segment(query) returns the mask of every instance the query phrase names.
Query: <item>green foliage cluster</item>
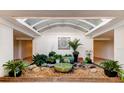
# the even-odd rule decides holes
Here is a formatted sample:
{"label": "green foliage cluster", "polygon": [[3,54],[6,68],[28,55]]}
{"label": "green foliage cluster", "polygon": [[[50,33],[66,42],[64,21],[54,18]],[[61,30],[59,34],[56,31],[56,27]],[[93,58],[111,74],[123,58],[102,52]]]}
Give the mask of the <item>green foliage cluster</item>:
{"label": "green foliage cluster", "polygon": [[118,64],[118,61],[110,60],[105,60],[105,61],[101,63],[101,65],[105,70],[114,71],[118,72],[120,70],[121,66],[121,65]]}
{"label": "green foliage cluster", "polygon": [[45,63],[46,63],[48,57],[47,56],[47,55],[42,54],[38,54],[34,56],[33,54],[33,64],[37,64],[35,65],[40,66]]}
{"label": "green foliage cluster", "polygon": [[15,77],[16,77],[16,73],[17,73],[23,70],[27,67],[28,67],[28,65],[25,61],[21,60],[13,61],[15,60],[11,60],[9,61],[5,64],[3,64],[5,71],[6,69],[9,73],[10,71],[13,72]]}

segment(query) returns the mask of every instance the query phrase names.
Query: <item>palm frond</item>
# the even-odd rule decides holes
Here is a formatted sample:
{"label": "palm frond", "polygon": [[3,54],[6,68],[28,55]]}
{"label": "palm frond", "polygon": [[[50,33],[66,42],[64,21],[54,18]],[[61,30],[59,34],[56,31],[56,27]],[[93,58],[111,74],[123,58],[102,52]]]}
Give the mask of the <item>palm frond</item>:
{"label": "palm frond", "polygon": [[74,39],[73,41],[69,41],[68,43],[71,48],[72,48],[75,52],[77,48],[81,45],[83,44],[79,43],[80,39]]}

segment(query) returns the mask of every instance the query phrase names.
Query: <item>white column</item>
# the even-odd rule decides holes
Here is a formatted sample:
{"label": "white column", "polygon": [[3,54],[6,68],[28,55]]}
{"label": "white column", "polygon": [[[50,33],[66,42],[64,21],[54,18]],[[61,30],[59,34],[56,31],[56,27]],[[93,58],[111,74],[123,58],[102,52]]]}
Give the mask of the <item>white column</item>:
{"label": "white column", "polygon": [[124,64],[124,25],[122,26],[121,26],[115,29],[114,32],[114,59],[120,62],[120,64]]}
{"label": "white column", "polygon": [[0,24],[0,77],[4,76],[4,73],[3,64],[7,62],[8,60],[12,60],[13,58],[13,29],[10,27],[6,25]]}

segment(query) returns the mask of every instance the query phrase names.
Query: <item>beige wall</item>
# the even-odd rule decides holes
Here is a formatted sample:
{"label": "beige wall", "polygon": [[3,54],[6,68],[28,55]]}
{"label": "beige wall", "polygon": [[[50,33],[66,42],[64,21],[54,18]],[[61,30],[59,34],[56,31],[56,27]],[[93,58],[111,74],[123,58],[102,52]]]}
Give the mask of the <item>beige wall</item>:
{"label": "beige wall", "polygon": [[55,51],[60,54],[64,55],[65,54],[70,54],[72,53],[72,49],[70,50],[58,50],[58,37],[71,37],[71,40],[76,39],[74,38],[79,39],[80,39],[80,43],[84,44],[78,48],[78,50],[80,53],[79,57],[80,56],[81,57],[85,57],[85,51],[88,50],[93,50],[93,39],[91,39],[87,37],[86,37],[84,32],[70,27],[55,27],[53,28],[52,28],[48,30],[41,33],[41,36],[38,37],[33,40],[33,54],[42,53],[40,54],[44,53],[42,54],[47,54],[51,51]]}
{"label": "beige wall", "polygon": [[9,60],[12,60],[13,58],[13,29],[10,27],[6,25],[0,24],[0,77],[3,76],[4,76],[4,72],[3,65],[5,63]]}
{"label": "beige wall", "polygon": [[99,41],[95,40],[94,41],[94,57],[106,59],[114,59],[114,41],[112,40],[97,40]]}

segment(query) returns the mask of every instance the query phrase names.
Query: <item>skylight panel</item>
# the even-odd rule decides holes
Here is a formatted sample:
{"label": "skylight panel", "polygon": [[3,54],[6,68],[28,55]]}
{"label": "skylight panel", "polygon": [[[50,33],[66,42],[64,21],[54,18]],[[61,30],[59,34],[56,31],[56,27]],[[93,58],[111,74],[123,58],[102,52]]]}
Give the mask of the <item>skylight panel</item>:
{"label": "skylight panel", "polygon": [[60,24],[60,25],[64,24],[66,25],[68,24],[77,26],[78,28],[82,28],[90,32],[91,31],[93,31],[97,29],[105,24],[106,24],[111,20],[113,19],[99,19],[101,18],[97,19],[46,19],[32,18],[23,18],[21,19],[15,19],[18,21],[29,28],[33,30],[38,31],[42,29],[43,28],[44,28],[48,27],[52,25],[56,25]]}
{"label": "skylight panel", "polygon": [[43,19],[27,19],[25,22],[29,25],[33,25],[38,22],[42,20]]}
{"label": "skylight panel", "polygon": [[84,20],[88,21],[97,26],[98,25],[102,23],[104,21],[100,19],[86,19]]}

